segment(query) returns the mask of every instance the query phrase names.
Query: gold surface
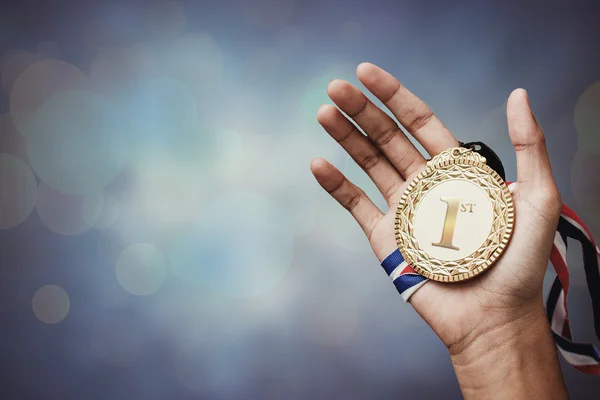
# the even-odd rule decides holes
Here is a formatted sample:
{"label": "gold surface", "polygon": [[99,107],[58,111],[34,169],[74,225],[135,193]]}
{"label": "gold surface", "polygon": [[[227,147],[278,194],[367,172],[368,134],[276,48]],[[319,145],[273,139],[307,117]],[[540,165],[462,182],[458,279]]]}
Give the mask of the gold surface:
{"label": "gold surface", "polygon": [[454,148],[443,152],[428,162],[426,168],[412,181],[403,194],[397,209],[395,224],[395,232],[398,248],[407,262],[420,274],[430,279],[446,282],[458,282],[474,277],[489,268],[503,252],[511,237],[514,223],[514,209],[511,194],[501,177],[485,163],[485,158],[473,151],[462,148]]}
{"label": "gold surface", "polygon": [[[442,247],[453,250],[460,250],[459,247],[454,246],[453,241],[456,228],[456,221],[458,217],[458,212],[463,196],[459,197],[457,196],[451,197],[439,195],[439,200],[447,204],[444,220],[444,224],[442,228],[442,235],[440,241],[436,243],[432,243],[432,246]],[[420,214],[426,214],[427,218],[432,215],[424,211]],[[421,202],[419,209],[423,208],[423,204]],[[432,229],[428,229],[429,232]]]}

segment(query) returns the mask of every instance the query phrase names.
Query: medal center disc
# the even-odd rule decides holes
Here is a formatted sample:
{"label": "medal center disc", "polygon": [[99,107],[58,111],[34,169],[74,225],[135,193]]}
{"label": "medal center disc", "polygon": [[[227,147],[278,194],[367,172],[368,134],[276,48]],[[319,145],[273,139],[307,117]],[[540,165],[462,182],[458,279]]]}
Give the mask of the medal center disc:
{"label": "medal center disc", "polygon": [[414,236],[420,248],[427,252],[430,256],[442,260],[452,261],[465,258],[480,248],[490,233],[493,221],[493,207],[488,195],[480,186],[465,180],[444,181],[428,191],[417,207],[414,222]]}

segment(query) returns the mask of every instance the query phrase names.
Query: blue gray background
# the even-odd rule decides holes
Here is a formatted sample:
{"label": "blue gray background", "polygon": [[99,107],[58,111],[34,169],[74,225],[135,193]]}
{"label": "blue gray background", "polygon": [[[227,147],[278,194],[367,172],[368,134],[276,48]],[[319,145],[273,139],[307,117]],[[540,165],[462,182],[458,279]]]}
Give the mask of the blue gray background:
{"label": "blue gray background", "polygon": [[[545,130],[554,173],[565,203],[572,206],[600,238],[600,3],[593,1],[308,1],[280,0],[47,2],[24,0],[0,5],[0,321],[1,399],[130,399],[372,399],[461,398],[446,349],[409,306],[402,303],[353,220],[314,182],[307,166],[313,157],[326,157],[384,206],[369,180],[319,127],[314,117],[318,106],[328,101],[325,90],[330,79],[341,78],[358,84],[354,71],[359,62],[372,61],[391,72],[428,103],[461,141],[482,140],[503,158],[509,181],[515,178],[515,157],[506,132],[505,105],[511,89],[527,88],[536,116]],[[569,253],[572,284],[569,294],[571,321],[576,339],[593,342],[590,304],[576,244]],[[563,362],[568,387],[574,399],[593,398],[600,388],[598,378],[582,375]]]}

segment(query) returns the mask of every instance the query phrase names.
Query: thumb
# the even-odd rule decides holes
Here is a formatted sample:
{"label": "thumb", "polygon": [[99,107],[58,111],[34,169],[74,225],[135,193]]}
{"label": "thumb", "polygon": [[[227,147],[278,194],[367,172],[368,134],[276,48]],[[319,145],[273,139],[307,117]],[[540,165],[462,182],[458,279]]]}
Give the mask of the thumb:
{"label": "thumb", "polygon": [[507,107],[507,114],[508,128],[511,141],[516,150],[517,166],[517,179],[520,184],[524,184],[531,187],[550,186],[554,186],[554,182],[549,159],[545,142],[544,134],[541,128],[538,124],[531,110],[529,100],[527,93],[524,89],[516,89],[511,94],[508,100]]}

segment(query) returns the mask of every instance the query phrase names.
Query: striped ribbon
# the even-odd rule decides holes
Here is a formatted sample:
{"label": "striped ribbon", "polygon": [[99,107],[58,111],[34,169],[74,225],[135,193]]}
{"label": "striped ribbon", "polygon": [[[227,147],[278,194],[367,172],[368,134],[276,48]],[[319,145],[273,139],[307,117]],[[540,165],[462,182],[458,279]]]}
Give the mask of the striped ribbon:
{"label": "striped ribbon", "polygon": [[[546,312],[558,350],[569,364],[583,373],[600,375],[600,355],[597,349],[591,344],[574,342],[572,336],[567,307],[567,294],[569,286],[569,275],[566,255],[568,238],[580,242],[582,248],[584,269],[589,292],[591,296],[596,336],[600,341],[600,251],[594,241],[590,232],[573,210],[563,204],[560,218],[551,253],[550,262],[555,270],[556,275],[546,300]],[[404,301],[407,302],[412,294],[427,282],[427,279],[420,275],[410,266],[406,262],[397,248],[382,261],[381,265],[393,282]],[[510,189],[514,189],[514,184],[509,184]]]}

